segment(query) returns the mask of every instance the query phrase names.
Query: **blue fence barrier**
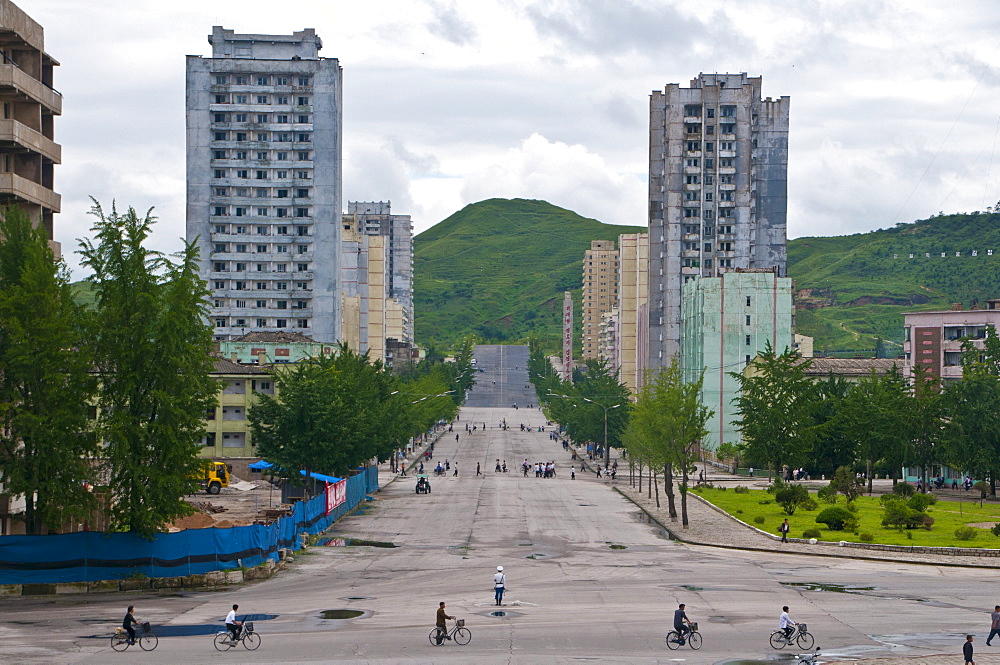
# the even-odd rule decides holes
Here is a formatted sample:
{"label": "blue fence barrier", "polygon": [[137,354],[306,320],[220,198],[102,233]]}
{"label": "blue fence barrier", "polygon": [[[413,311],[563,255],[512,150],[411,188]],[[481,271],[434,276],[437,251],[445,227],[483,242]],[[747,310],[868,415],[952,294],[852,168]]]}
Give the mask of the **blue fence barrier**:
{"label": "blue fence barrier", "polygon": [[150,577],[175,577],[261,564],[266,558],[277,559],[279,548],[299,549],[301,533],[317,534],[364,501],[366,495],[379,489],[377,467],[368,467],[347,479],[347,499],[327,515],[325,495],[294,504],[292,515],[272,524],[225,528],[191,529],[179,532],[159,534],[149,541],[129,533],[103,533],[91,532],[46,536],[0,536],[0,584],[80,582],[120,579],[141,574]]}

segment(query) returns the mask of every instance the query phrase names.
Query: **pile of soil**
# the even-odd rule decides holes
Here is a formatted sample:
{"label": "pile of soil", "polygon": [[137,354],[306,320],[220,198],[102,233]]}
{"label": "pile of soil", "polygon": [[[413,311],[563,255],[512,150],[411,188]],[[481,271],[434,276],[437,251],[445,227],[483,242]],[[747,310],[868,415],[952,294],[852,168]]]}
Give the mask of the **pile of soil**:
{"label": "pile of soil", "polygon": [[172,524],[168,525],[171,531],[179,530],[209,528],[215,526],[215,520],[209,515],[200,512],[175,520]]}

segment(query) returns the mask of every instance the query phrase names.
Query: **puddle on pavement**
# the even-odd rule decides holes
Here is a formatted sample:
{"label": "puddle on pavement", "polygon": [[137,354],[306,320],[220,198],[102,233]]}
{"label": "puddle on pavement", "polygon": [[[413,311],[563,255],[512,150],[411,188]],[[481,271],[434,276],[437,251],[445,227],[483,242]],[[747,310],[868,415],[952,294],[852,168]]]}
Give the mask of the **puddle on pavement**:
{"label": "puddle on pavement", "polygon": [[611,544],[610,543],[609,548],[613,550],[623,550],[628,549],[628,547],[624,545],[616,544]]}
{"label": "puddle on pavement", "polygon": [[337,547],[356,547],[365,546],[381,548],[395,548],[399,546],[390,542],[376,541],[352,538],[328,538],[330,539],[321,540],[316,544],[320,546]]}
{"label": "puddle on pavement", "polygon": [[867,586],[836,584],[809,582],[780,582],[784,586],[798,588],[807,591],[820,591],[837,593],[856,594],[863,592],[877,590],[877,588],[872,586]]}
{"label": "puddle on pavement", "polygon": [[497,617],[505,617],[508,615],[507,612],[503,611],[492,611],[494,612],[489,612],[490,616]]}
{"label": "puddle on pavement", "polygon": [[[152,632],[158,637],[179,637],[212,635],[226,630],[225,626],[221,623],[215,624],[153,625]],[[245,616],[239,615],[240,620],[254,622],[265,621],[277,618],[278,615],[270,614],[249,614]],[[84,636],[91,638],[104,639],[108,636],[103,633],[98,635]]]}
{"label": "puddle on pavement", "polygon": [[694,592],[699,591],[703,591],[704,589],[703,587],[699,587],[691,585],[681,585],[681,588],[683,588],[689,591]]}
{"label": "puddle on pavement", "polygon": [[363,615],[365,612],[360,610],[340,609],[333,610],[327,610],[319,612],[322,619],[341,620],[356,618]]}
{"label": "puddle on pavement", "polygon": [[354,596],[350,596],[346,597],[343,597],[340,599],[349,601],[368,600],[374,600],[374,597]]}

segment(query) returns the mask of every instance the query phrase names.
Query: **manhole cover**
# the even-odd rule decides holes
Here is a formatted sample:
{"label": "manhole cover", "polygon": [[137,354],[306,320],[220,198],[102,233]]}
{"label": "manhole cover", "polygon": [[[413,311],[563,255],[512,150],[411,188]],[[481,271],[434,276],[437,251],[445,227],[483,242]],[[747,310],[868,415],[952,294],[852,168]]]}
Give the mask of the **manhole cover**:
{"label": "manhole cover", "polygon": [[335,610],[327,610],[320,612],[320,617],[324,619],[344,620],[349,619],[356,618],[363,615],[365,611],[346,609],[337,609]]}

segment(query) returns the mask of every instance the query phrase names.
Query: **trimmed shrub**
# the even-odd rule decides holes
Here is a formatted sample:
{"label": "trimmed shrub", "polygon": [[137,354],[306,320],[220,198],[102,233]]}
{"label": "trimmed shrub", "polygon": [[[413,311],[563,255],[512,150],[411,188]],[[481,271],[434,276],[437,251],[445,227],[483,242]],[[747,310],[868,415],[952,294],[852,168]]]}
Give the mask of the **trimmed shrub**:
{"label": "trimmed shrub", "polygon": [[837,506],[833,506],[823,510],[816,518],[815,522],[826,524],[829,529],[834,530],[843,530],[848,522],[857,521],[852,513],[844,508]]}
{"label": "trimmed shrub", "polygon": [[1000,523],[996,523],[991,529],[991,533],[996,536],[1000,537]]}
{"label": "trimmed shrub", "polygon": [[775,501],[782,506],[786,514],[793,515],[798,506],[810,499],[808,491],[804,486],[795,484],[788,484],[775,493]]}
{"label": "trimmed shrub", "polygon": [[906,502],[907,506],[911,508],[922,512],[926,511],[928,507],[937,503],[937,497],[932,494],[913,494]]}
{"label": "trimmed shrub", "polygon": [[976,539],[979,533],[979,530],[973,527],[967,526],[962,526],[955,529],[954,535],[957,540],[964,541],[970,541]]}
{"label": "trimmed shrub", "polygon": [[859,509],[855,502],[853,500],[846,503],[845,508],[852,513],[857,513]]}
{"label": "trimmed shrub", "polygon": [[869,532],[861,532],[858,539],[862,542],[869,543],[874,542],[875,539],[873,534]]}
{"label": "trimmed shrub", "polygon": [[737,485],[734,489],[734,493],[739,494],[748,494],[750,491],[748,487],[747,486]]}
{"label": "trimmed shrub", "polygon": [[817,498],[820,500],[830,504],[836,504],[838,499],[838,493],[835,487],[828,485],[817,490]]}
{"label": "trimmed shrub", "polygon": [[759,525],[760,525],[764,524],[766,520],[764,516],[757,516],[754,518],[754,522]]}
{"label": "trimmed shrub", "polygon": [[909,529],[921,527],[929,530],[934,521],[930,516],[923,512],[910,507],[907,502],[899,498],[885,501],[882,523],[883,526],[893,526],[899,529]]}
{"label": "trimmed shrub", "polygon": [[822,534],[820,530],[815,528],[811,528],[803,531],[802,537],[805,539],[816,538],[820,538]]}
{"label": "trimmed shrub", "polygon": [[893,489],[893,494],[894,494],[900,497],[908,498],[912,496],[916,493],[916,488],[912,485],[904,481],[897,483]]}
{"label": "trimmed shrub", "polygon": [[810,498],[805,501],[798,506],[803,510],[808,511],[813,511],[817,510],[819,506],[815,499]]}
{"label": "trimmed shrub", "polygon": [[773,501],[768,499],[766,499],[758,502],[759,505],[769,505],[773,503]]}
{"label": "trimmed shrub", "polygon": [[735,513],[738,514],[743,514],[743,510],[741,509],[736,509]]}

